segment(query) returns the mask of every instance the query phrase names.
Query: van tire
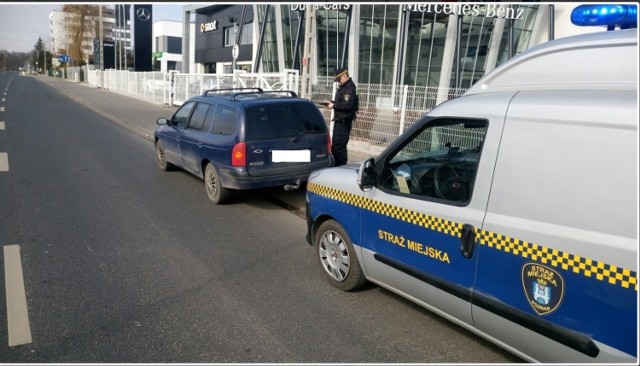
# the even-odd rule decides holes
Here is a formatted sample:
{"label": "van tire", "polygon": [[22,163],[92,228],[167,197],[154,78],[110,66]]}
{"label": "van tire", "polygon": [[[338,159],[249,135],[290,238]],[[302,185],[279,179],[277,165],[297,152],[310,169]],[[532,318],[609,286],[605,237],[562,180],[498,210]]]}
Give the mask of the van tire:
{"label": "van tire", "polygon": [[230,192],[227,188],[223,188],[217,172],[212,163],[207,163],[205,170],[204,177],[205,190],[209,200],[216,204],[222,204],[227,202],[230,196]]}
{"label": "van tire", "polygon": [[335,287],[341,290],[346,291],[354,290],[364,285],[367,281],[360,265],[349,235],[345,231],[340,224],[333,220],[329,220],[322,223],[316,232],[314,243],[314,249],[323,273],[330,283]]}

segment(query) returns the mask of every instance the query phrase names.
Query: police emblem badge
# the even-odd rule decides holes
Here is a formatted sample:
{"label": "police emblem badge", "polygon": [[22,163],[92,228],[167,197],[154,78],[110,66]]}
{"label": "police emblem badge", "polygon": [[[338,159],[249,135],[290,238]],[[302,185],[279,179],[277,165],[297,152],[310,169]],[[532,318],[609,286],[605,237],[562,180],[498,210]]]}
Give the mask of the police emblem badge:
{"label": "police emblem badge", "polygon": [[538,315],[546,315],[556,310],[563,300],[565,285],[564,279],[557,271],[549,267],[536,263],[526,263],[522,269],[522,278],[523,288],[528,302]]}

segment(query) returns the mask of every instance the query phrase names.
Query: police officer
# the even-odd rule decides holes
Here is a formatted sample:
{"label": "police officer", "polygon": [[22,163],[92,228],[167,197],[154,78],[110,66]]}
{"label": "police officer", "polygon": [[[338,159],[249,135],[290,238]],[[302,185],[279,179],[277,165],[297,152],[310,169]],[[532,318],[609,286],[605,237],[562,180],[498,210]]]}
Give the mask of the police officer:
{"label": "police officer", "polygon": [[340,83],[333,101],[327,103],[327,107],[334,110],[334,123],[332,139],[332,154],[335,160],[335,167],[347,164],[347,146],[349,139],[355,113],[356,101],[356,85],[349,76],[347,68],[341,67],[336,70],[335,77],[335,81]]}

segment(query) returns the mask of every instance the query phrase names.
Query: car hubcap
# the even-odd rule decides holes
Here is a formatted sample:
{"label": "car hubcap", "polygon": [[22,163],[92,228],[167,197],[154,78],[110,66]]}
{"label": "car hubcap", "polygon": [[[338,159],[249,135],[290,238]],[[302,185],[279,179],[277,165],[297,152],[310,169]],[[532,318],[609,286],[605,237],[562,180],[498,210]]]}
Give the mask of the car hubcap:
{"label": "car hubcap", "polygon": [[349,253],[347,249],[346,244],[340,236],[335,231],[328,231],[323,234],[319,247],[319,253],[321,262],[324,269],[331,277],[337,281],[344,281],[349,273],[350,263]]}
{"label": "car hubcap", "polygon": [[163,147],[158,146],[157,151],[157,155],[158,161],[161,166],[164,165],[165,159],[164,152],[162,148]]}
{"label": "car hubcap", "polygon": [[210,197],[214,197],[216,195],[217,187],[217,183],[214,175],[212,171],[208,170],[210,171],[207,171],[207,180],[206,178],[207,186],[207,191]]}

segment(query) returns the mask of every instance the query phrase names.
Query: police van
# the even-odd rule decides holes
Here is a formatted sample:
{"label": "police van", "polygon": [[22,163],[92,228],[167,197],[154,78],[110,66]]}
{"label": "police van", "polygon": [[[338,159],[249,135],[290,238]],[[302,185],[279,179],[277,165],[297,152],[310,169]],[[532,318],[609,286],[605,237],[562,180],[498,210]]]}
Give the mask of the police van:
{"label": "police van", "polygon": [[[638,363],[638,58],[637,29],[616,29],[554,40],[535,47],[506,62],[478,82],[462,96],[440,104],[413,125],[376,158],[357,164],[314,171],[307,185],[307,241],[312,245],[322,272],[333,286],[349,292],[369,281],[393,291],[531,362],[612,363]],[[622,8],[631,12],[632,22],[637,27],[636,5]]]}

